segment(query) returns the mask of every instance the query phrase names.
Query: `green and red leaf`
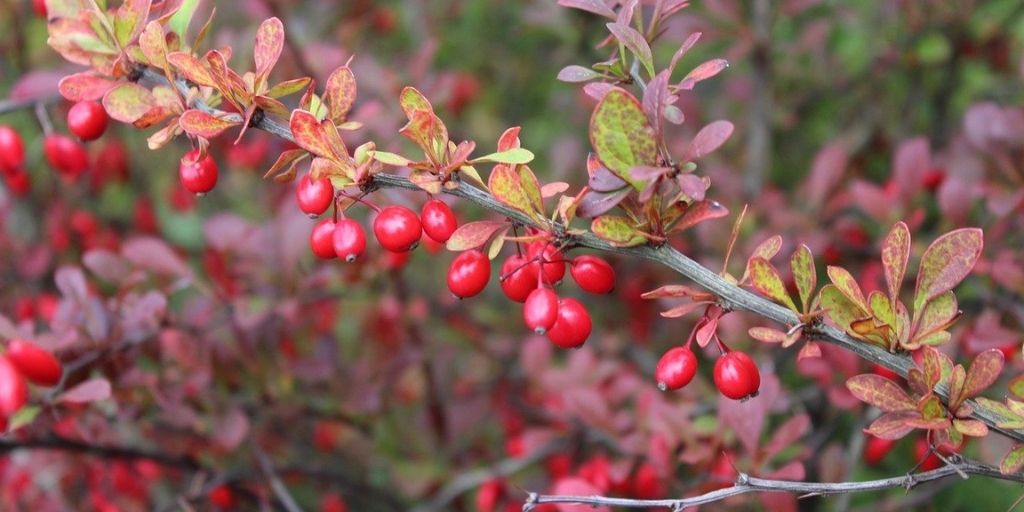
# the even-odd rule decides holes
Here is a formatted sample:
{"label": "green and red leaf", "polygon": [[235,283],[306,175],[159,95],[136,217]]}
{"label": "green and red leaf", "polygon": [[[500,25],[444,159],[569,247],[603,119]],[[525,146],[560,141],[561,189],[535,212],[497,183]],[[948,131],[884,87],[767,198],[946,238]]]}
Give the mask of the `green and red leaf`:
{"label": "green and red leaf", "polygon": [[458,227],[446,244],[447,249],[451,251],[463,251],[477,248],[482,246],[500,229],[508,225],[503,221],[476,221],[464,224]]}
{"label": "green and red leaf", "polygon": [[645,242],[646,238],[633,224],[628,218],[620,216],[610,215],[604,215],[593,219],[591,226],[591,230],[600,238],[616,246],[623,247],[627,247],[639,245]]}
{"label": "green and red leaf", "polygon": [[113,21],[115,37],[120,46],[125,47],[141,33],[150,10],[151,0],[125,0],[117,10]]}
{"label": "green and red leaf", "polygon": [[295,94],[310,86],[312,79],[308,77],[302,77],[281,82],[276,84],[265,92],[264,96],[276,99],[294,94]]}
{"label": "green and red leaf", "polygon": [[954,418],[952,421],[953,428],[965,435],[973,437],[983,437],[988,434],[989,430],[986,424],[978,420],[970,419],[958,419]]}
{"label": "green and red leaf", "polygon": [[300,147],[318,156],[332,158],[336,156],[336,151],[329,142],[323,126],[312,113],[302,110],[294,110],[289,123],[295,143]]}
{"label": "green and red leaf", "polygon": [[836,266],[827,266],[827,272],[831,281],[839,291],[866,314],[870,309],[863,294],[859,285],[851,274],[846,269]]}
{"label": "green and red leaf", "polygon": [[497,165],[491,172],[488,182],[488,189],[500,202],[525,214],[535,219],[542,217],[542,212],[538,210],[537,205],[542,203],[539,186],[532,172],[524,172],[517,166]]}
{"label": "green and red leaf", "polygon": [[923,254],[919,268],[914,302],[915,316],[926,302],[953,288],[963,280],[972,270],[980,255],[983,247],[983,232],[977,228],[964,228],[949,232],[933,242]]}
{"label": "green and red leaf", "polygon": [[899,293],[905,276],[907,265],[909,260],[911,239],[909,230],[904,222],[900,221],[894,225],[884,240],[882,246],[882,262],[890,300],[894,305],[899,299]]}
{"label": "green and red leaf", "polygon": [[811,309],[810,301],[817,284],[817,276],[813,256],[808,246],[801,244],[791,256],[790,263],[795,282],[804,312],[809,312]]}
{"label": "green and red leaf", "polygon": [[874,374],[861,374],[847,380],[846,385],[850,392],[860,400],[886,412],[917,411],[917,404],[907,395],[905,391],[892,381],[884,377]]}
{"label": "green and red leaf", "polygon": [[329,77],[326,84],[325,95],[329,109],[329,117],[336,121],[346,118],[356,99],[357,95],[357,84],[352,70],[347,66],[336,68]]}
{"label": "green and red leaf", "polygon": [[785,332],[776,329],[765,327],[754,327],[747,330],[750,337],[759,341],[767,343],[782,343],[788,338]]}
{"label": "green and red leaf", "polygon": [[655,74],[652,52],[648,42],[641,33],[626,24],[616,22],[605,24],[611,33],[618,41],[632,52],[640,63],[652,78]]}
{"label": "green and red leaf", "polygon": [[926,420],[943,419],[948,417],[948,414],[939,397],[932,393],[928,393],[919,400],[917,404],[917,409],[921,414],[922,418]]}
{"label": "green and red leaf", "polygon": [[172,52],[167,55],[168,62],[174,66],[185,78],[194,83],[201,86],[216,87],[217,83],[206,64],[191,54],[186,52]]}
{"label": "green and red leaf", "polygon": [[1015,396],[1024,399],[1024,373],[1014,378],[1009,382],[1008,387],[1009,392]]}
{"label": "green and red leaf", "polygon": [[270,72],[279,59],[284,47],[285,35],[284,26],[280,19],[273,17],[263,21],[257,31],[253,54],[256,67],[256,80],[257,85],[264,83]]}
{"label": "green and red leaf", "polygon": [[103,106],[110,117],[123,123],[132,123],[141,118],[158,104],[156,99],[151,91],[138,84],[130,82],[124,82],[109,90],[103,97]]}
{"label": "green and red leaf", "polygon": [[983,352],[976,357],[971,364],[967,372],[963,392],[963,399],[971,398],[977,395],[990,386],[1000,375],[1004,366],[1004,355],[1000,350],[994,349],[990,349]]}
{"label": "green and red leaf", "polygon": [[748,263],[750,274],[751,285],[761,294],[783,305],[796,312],[800,311],[796,306],[786,289],[785,285],[777,271],[771,263],[760,257],[753,257]]}
{"label": "green and red leaf", "polygon": [[58,87],[61,94],[64,98],[72,102],[85,101],[94,101],[102,98],[105,93],[120,82],[107,79],[88,72],[78,73],[67,76],[60,80]]}
{"label": "green and red leaf", "polygon": [[231,127],[239,125],[241,121],[232,115],[232,118],[218,117],[196,109],[192,109],[183,113],[179,119],[179,124],[183,130],[191,135],[209,139],[218,136],[225,130]]}
{"label": "green and red leaf", "polygon": [[1024,466],[1024,444],[1018,444],[1003,457],[1000,463],[1000,471],[1004,474],[1011,474],[1019,472]]}
{"label": "green and red leaf", "polygon": [[909,433],[915,428],[908,423],[919,417],[918,411],[898,411],[884,414],[875,420],[865,431],[865,432],[881,439],[894,440],[900,439]]}
{"label": "green and red leaf", "polygon": [[650,125],[639,100],[624,90],[615,87],[605,95],[594,110],[590,123],[589,133],[592,145],[599,160],[607,169],[640,191],[646,186],[645,182],[633,179],[630,171],[633,167],[644,165],[653,166],[657,164],[658,143],[654,136],[654,130]]}

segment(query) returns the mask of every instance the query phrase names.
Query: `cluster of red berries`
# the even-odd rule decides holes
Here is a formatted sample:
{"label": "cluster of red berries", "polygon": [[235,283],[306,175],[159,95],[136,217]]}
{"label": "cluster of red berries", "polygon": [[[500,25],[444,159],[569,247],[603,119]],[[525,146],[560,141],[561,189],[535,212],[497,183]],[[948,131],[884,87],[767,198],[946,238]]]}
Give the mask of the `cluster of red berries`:
{"label": "cluster of red berries", "polygon": [[[615,282],[614,268],[605,260],[593,255],[579,256],[571,261],[565,260],[557,246],[547,241],[530,242],[525,252],[511,255],[503,262],[499,279],[503,293],[510,299],[524,304],[523,319],[527,327],[538,334],[545,334],[556,345],[562,348],[577,348],[585,342],[592,330],[592,321],[589,313],[581,302],[573,298],[560,298],[552,288],[561,282],[565,274],[567,261],[574,281],[586,292],[600,294],[612,292]],[[491,272],[490,261],[484,253],[478,250],[469,250],[461,253],[452,261],[448,271],[447,280],[450,291],[459,298],[472,297],[482,292],[490,279]]]}
{"label": "cluster of red berries", "polygon": [[[378,210],[372,226],[377,243],[391,254],[405,254],[416,248],[424,234],[436,243],[444,243],[452,236],[458,225],[455,214],[447,204],[437,199],[430,199],[424,204],[419,215],[409,208],[398,205],[390,205]],[[339,258],[350,263],[360,258],[366,250],[366,234],[361,224],[350,218],[343,217],[339,219],[324,219],[315,226],[310,237],[310,244],[313,254],[322,259]],[[337,198],[334,188],[328,178],[314,179],[307,175],[300,178],[296,190],[296,198],[299,208],[310,217],[315,218],[327,211]]]}
{"label": "cluster of red berries", "polygon": [[[719,345],[723,352],[716,362],[713,374],[714,383],[722,395],[734,400],[744,400],[757,396],[760,384],[760,374],[757,365],[749,355],[740,351],[731,351],[719,341]],[[690,383],[696,374],[698,364],[696,356],[688,346],[675,347],[663,354],[656,366],[655,375],[658,387],[664,391],[681,389]]]}
{"label": "cluster of red berries", "polygon": [[26,381],[43,386],[55,386],[61,381],[62,369],[60,362],[50,353],[26,341],[16,339],[10,341],[4,354],[0,355],[0,429],[7,429],[7,419],[18,411],[26,403],[28,396]]}

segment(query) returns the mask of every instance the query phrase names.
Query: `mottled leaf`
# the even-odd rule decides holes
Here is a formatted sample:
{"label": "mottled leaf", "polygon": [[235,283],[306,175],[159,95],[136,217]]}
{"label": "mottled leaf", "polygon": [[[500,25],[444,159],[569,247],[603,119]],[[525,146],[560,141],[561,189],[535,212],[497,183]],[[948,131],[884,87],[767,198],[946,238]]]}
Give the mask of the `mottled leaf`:
{"label": "mottled leaf", "polygon": [[965,435],[973,437],[983,437],[987,435],[989,431],[987,425],[979,420],[967,419],[959,419],[953,418],[952,423],[953,427],[960,432]]}
{"label": "mottled leaf", "polygon": [[914,427],[907,423],[920,416],[917,411],[898,411],[884,414],[875,420],[865,431],[865,432],[881,439],[894,440],[902,438],[912,431]]}
{"label": "mottled leaf", "polygon": [[622,247],[626,247],[639,245],[645,242],[646,238],[636,229],[629,219],[621,216],[607,215],[603,215],[593,220],[591,226],[591,230],[600,238],[614,245]]}
{"label": "mottled leaf", "polygon": [[799,311],[786,289],[785,285],[782,280],[777,271],[771,263],[764,259],[759,257],[754,257],[748,263],[750,274],[751,285],[761,294],[787,307],[796,312],[800,312]]}
{"label": "mottled leaf", "polygon": [[1019,472],[1024,466],[1024,444],[1018,444],[1003,457],[1000,463],[1000,471],[1004,474],[1013,474]]}
{"label": "mottled leaf", "polygon": [[938,396],[932,393],[928,393],[919,400],[917,406],[918,410],[924,419],[929,420],[947,417],[947,412]]}
{"label": "mottled leaf", "polygon": [[840,292],[856,305],[865,313],[870,310],[859,285],[850,273],[846,269],[836,266],[828,266],[827,271],[831,281]]}
{"label": "mottled leaf", "polygon": [[141,32],[150,10],[151,0],[125,0],[117,10],[113,21],[115,37],[121,46],[126,46],[137,37]]}
{"label": "mottled leaf", "polygon": [[808,247],[802,243],[792,255],[790,261],[791,268],[796,286],[804,311],[806,312],[810,311],[810,301],[817,284],[817,276],[812,253]]}
{"label": "mottled leaf", "polygon": [[218,117],[196,109],[185,111],[179,118],[179,124],[183,130],[191,135],[209,139],[217,136],[230,127],[239,125],[241,120],[234,118],[230,118]]}
{"label": "mottled leaf", "polygon": [[846,385],[852,394],[860,400],[887,412],[915,410],[917,405],[897,384],[886,378],[875,374],[861,374],[847,380]]}
{"label": "mottled leaf", "polygon": [[949,232],[933,242],[922,256],[918,274],[914,305],[915,313],[927,302],[940,294],[953,288],[969,274],[981,253],[983,245],[983,232],[976,228],[964,228]]}
{"label": "mottled leaf", "polygon": [[938,330],[944,329],[950,325],[954,320],[960,316],[960,313],[955,295],[952,291],[947,291],[939,295],[927,303],[920,314],[917,326],[915,336],[921,336],[926,335]]}
{"label": "mottled leaf", "polygon": [[124,82],[109,90],[103,97],[103,105],[110,118],[126,123],[132,123],[141,118],[155,106],[157,102],[151,91],[138,84],[130,82]]}
{"label": "mottled leaf", "polygon": [[536,206],[541,200],[539,190],[535,177],[533,177],[534,183],[527,183],[532,175],[526,176],[515,167],[504,165],[497,165],[490,174],[488,182],[488,188],[494,197],[504,204],[536,219],[540,216],[540,212],[536,210]]}
{"label": "mottled leaf", "polygon": [[476,221],[460,225],[452,235],[446,244],[447,249],[451,251],[463,251],[480,247],[484,244],[500,229],[508,224],[503,221]]}
{"label": "mottled leaf", "polygon": [[964,399],[974,397],[989,387],[1001,374],[1004,364],[1004,356],[1001,350],[993,349],[989,349],[978,355],[972,362],[967,372],[964,385],[963,396]]}
{"label": "mottled leaf", "polygon": [[73,102],[84,101],[94,101],[102,98],[106,92],[119,83],[114,80],[110,80],[87,72],[85,73],[78,73],[64,77],[59,83],[59,90],[62,96],[66,99]]}
{"label": "mottled leaf", "polygon": [[292,114],[289,124],[295,143],[300,147],[318,156],[330,158],[335,156],[335,151],[329,143],[322,125],[312,113],[302,110],[294,110]]}
{"label": "mottled leaf", "polygon": [[954,409],[958,408],[963,401],[967,398],[964,394],[964,386],[966,379],[966,372],[963,366],[958,364],[950,372],[947,384],[949,392],[948,399],[949,408]]}
{"label": "mottled leaf", "polygon": [[264,82],[279,59],[283,49],[285,38],[284,24],[276,16],[263,21],[257,31],[253,54],[256,67],[256,83]]}
{"label": "mottled leaf", "polygon": [[357,96],[357,83],[353,73],[349,67],[344,66],[336,69],[330,76],[327,81],[326,86],[325,95],[329,109],[329,117],[334,120],[340,120],[345,118],[353,105]]}
{"label": "mottled leaf", "polygon": [[214,87],[218,84],[210,73],[208,65],[189,53],[185,52],[172,52],[167,55],[167,59],[185,78],[198,85],[203,86]]}
{"label": "mottled leaf", "polygon": [[642,190],[647,184],[632,178],[630,170],[637,165],[655,165],[657,161],[657,141],[638,100],[627,92],[621,89],[615,88],[608,92],[598,104],[591,118],[589,133],[592,145],[601,163],[608,169],[638,190]]}
{"label": "mottled leaf", "polygon": [[882,261],[890,300],[894,305],[898,300],[900,291],[906,271],[907,264],[909,259],[911,238],[908,227],[901,220],[894,225],[884,240],[882,246]]}

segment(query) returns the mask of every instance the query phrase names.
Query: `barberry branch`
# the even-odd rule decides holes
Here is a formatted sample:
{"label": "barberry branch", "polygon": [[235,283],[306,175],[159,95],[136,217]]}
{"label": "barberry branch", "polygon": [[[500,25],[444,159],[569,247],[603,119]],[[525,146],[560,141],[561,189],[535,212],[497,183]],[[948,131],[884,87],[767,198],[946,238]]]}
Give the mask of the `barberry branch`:
{"label": "barberry branch", "polygon": [[740,473],[734,486],[687,498],[676,499],[644,500],[598,496],[568,496],[531,493],[524,504],[523,511],[528,512],[534,509],[537,505],[558,503],[627,508],[662,508],[673,511],[680,511],[686,508],[716,502],[734,496],[756,492],[782,492],[798,494],[805,497],[879,491],[900,488],[908,490],[922,483],[943,479],[956,475],[976,475],[1016,482],[1024,482],[1024,474],[1002,474],[996,467],[969,461],[962,461],[927,472],[867,481],[834,483],[824,482],[801,482],[758,478]]}
{"label": "barberry branch", "polygon": [[[587,248],[628,257],[647,259],[669,268],[716,295],[721,306],[729,310],[746,311],[788,327],[801,323],[800,318],[792,311],[734,284],[667,244],[656,246],[616,247],[590,233],[568,236],[568,247]],[[861,358],[894,371],[905,378],[914,364],[908,356],[894,354],[872,345],[856,340],[837,328],[819,321],[804,328],[804,337],[830,343],[852,351]],[[542,227],[527,215],[500,202],[488,192],[460,181],[454,189],[443,189],[445,193],[461,198],[525,226]],[[998,416],[992,411],[973,400],[967,400],[974,411],[971,417],[982,421],[990,429],[1019,442],[1024,442],[1024,431],[1004,429],[997,426]],[[370,188],[398,188],[419,191],[420,187],[402,176],[386,173],[374,174]],[[290,127],[268,116],[254,123],[254,127],[294,143]],[[225,112],[197,100],[190,106],[221,117],[242,119],[239,115]],[[142,74],[145,79],[158,83],[167,83],[164,74],[147,67]],[[944,385],[938,385],[935,393],[948,405],[949,392]],[[174,86],[187,97],[188,84],[179,78]]]}

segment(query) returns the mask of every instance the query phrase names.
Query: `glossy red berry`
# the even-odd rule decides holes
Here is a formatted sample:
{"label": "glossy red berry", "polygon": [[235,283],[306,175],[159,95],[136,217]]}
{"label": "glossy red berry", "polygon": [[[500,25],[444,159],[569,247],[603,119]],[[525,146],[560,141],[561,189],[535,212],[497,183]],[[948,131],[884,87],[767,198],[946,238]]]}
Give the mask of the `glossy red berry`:
{"label": "glossy red berry", "polygon": [[422,235],[422,228],[418,216],[411,210],[403,206],[391,205],[382,209],[374,220],[373,225],[374,235],[382,247],[393,252],[403,252],[408,251],[416,247]]}
{"label": "glossy red berry", "polygon": [[332,259],[338,257],[334,245],[334,240],[335,222],[331,219],[325,219],[315,225],[310,236],[310,246],[313,253],[320,259]]}
{"label": "glossy red berry", "polygon": [[540,261],[533,262],[535,269],[543,269],[543,281],[548,284],[554,285],[561,281],[565,273],[565,261],[560,251],[553,245],[546,243],[533,243],[528,250],[528,256],[532,261],[540,257]]}
{"label": "glossy red berry", "polygon": [[25,403],[28,397],[27,386],[24,378],[17,368],[6,355],[0,355],[0,416],[10,416],[20,409]]}
{"label": "glossy red berry", "polygon": [[333,246],[337,257],[338,257],[349,263],[355,262],[364,252],[366,247],[366,237],[365,232],[359,223],[351,219],[342,219],[336,222],[333,234]]}
{"label": "glossy red berry", "polygon": [[744,400],[757,395],[760,384],[760,377],[759,370],[755,363],[745,352],[731,351],[721,356],[716,362],[713,374],[715,385],[723,395],[734,400]]}
{"label": "glossy red berry", "polygon": [[532,265],[527,265],[527,259],[515,253],[503,262],[501,269],[501,275],[503,278],[500,282],[503,293],[510,299],[516,302],[525,302],[532,291],[537,288],[537,281],[536,268]]}
{"label": "glossy red berry", "polygon": [[545,334],[548,330],[552,328],[558,318],[559,300],[558,296],[552,289],[545,287],[540,287],[531,292],[525,302],[523,312],[523,318],[527,327],[538,334]]}
{"label": "glossy red berry", "polygon": [[26,341],[15,339],[10,342],[7,348],[6,356],[25,378],[35,384],[43,386],[53,386],[59,383],[62,376],[62,368],[60,362],[50,353]]}
{"label": "glossy red berry", "polygon": [[454,213],[446,203],[437,199],[431,199],[424,204],[421,210],[420,218],[423,230],[430,238],[440,243],[445,243],[451,236],[457,228],[457,221]]}
{"label": "glossy red berry", "polygon": [[870,466],[875,466],[881,463],[883,460],[896,444],[895,440],[884,439],[869,435],[866,441],[863,454],[863,458],[865,463]]}
{"label": "glossy red berry", "polygon": [[698,364],[696,356],[693,351],[685,347],[674,347],[663,354],[656,365],[655,374],[658,388],[664,391],[681,389],[690,383],[696,374]]}
{"label": "glossy red berry", "polygon": [[919,437],[915,442],[914,448],[915,460],[920,462],[919,471],[929,471],[937,469],[943,466],[943,462],[933,451],[929,453],[929,443],[925,437]]}
{"label": "glossy red berry", "polygon": [[59,134],[50,134],[45,137],[43,145],[44,154],[48,162],[53,168],[66,177],[74,178],[88,169],[88,158],[85,150],[80,143],[65,135]]}
{"label": "glossy red berry", "polygon": [[24,169],[16,168],[4,175],[6,185],[14,196],[19,197],[24,197],[30,192],[31,186],[31,182],[29,174]]}
{"label": "glossy red berry", "polygon": [[615,281],[615,272],[611,265],[604,259],[594,255],[583,255],[574,259],[570,266],[570,272],[575,282],[585,291],[596,294],[605,294],[610,292],[614,289]]}
{"label": "glossy red berry", "polygon": [[547,332],[548,338],[557,346],[561,348],[576,348],[582,346],[591,333],[592,323],[589,313],[580,302],[572,298],[567,298],[560,301],[558,308],[558,317],[555,323]]}
{"label": "glossy red berry", "polygon": [[485,254],[475,249],[462,252],[451,263],[447,276],[447,283],[450,291],[459,298],[468,298],[478,294],[484,290],[490,277],[490,262]]}
{"label": "glossy red berry", "polygon": [[105,110],[100,103],[93,101],[81,101],[74,104],[69,110],[67,116],[67,121],[68,129],[82,141],[91,141],[99,138],[105,131],[107,127],[109,119]]}
{"label": "glossy red berry", "polygon": [[10,126],[4,125],[0,125],[0,171],[8,171],[21,168],[24,164],[25,155],[23,140],[18,132]]}
{"label": "glossy red berry", "polygon": [[332,184],[328,178],[321,178],[315,180],[308,174],[299,179],[296,190],[296,198],[300,209],[305,213],[311,217],[316,217],[324,213],[330,206],[334,199],[334,189]]}
{"label": "glossy red berry", "polygon": [[197,149],[190,151],[183,156],[180,162],[179,171],[179,175],[182,185],[189,191],[196,195],[204,194],[212,190],[217,183],[218,175],[218,167],[212,156],[208,154],[200,160],[200,151]]}

